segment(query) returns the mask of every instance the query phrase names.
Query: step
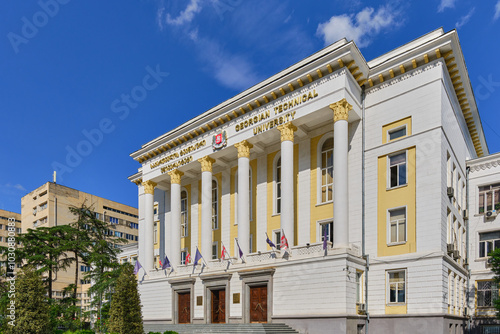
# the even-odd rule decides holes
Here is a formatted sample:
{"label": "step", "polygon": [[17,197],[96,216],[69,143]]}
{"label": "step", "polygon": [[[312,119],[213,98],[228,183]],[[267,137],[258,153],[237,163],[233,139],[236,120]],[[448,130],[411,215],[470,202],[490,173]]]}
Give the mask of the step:
{"label": "step", "polygon": [[298,334],[298,332],[285,324],[279,324],[273,323],[275,324],[174,324],[152,324],[144,325],[145,333],[154,332],[158,332],[162,333],[168,330],[174,331],[180,334],[202,333],[219,334],[227,333],[240,334],[248,333],[265,334]]}

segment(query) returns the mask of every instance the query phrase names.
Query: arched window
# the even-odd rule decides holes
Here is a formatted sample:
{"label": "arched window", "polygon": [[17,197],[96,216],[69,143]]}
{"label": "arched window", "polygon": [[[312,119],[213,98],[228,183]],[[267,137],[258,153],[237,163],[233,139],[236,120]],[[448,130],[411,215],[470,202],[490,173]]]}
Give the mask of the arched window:
{"label": "arched window", "polygon": [[181,237],[187,237],[188,235],[188,198],[187,191],[183,190],[181,193]]}
{"label": "arched window", "polygon": [[281,157],[277,160],[275,168],[275,204],[276,214],[280,214],[281,212]]}
{"label": "arched window", "polygon": [[214,230],[218,229],[219,225],[219,221],[218,202],[218,186],[217,181],[213,180],[212,181],[212,229]]}
{"label": "arched window", "polygon": [[333,200],[333,138],[327,138],[324,142],[321,148],[321,202],[327,202]]}

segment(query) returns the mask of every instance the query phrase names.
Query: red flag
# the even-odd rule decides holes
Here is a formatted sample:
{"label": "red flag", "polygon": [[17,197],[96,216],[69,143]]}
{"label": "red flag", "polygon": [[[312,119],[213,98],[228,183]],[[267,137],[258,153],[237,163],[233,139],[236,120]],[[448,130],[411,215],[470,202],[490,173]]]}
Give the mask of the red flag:
{"label": "red flag", "polygon": [[190,263],[191,259],[191,257],[189,253],[190,252],[187,252],[185,260],[185,263],[186,265]]}
{"label": "red flag", "polygon": [[288,242],[283,230],[282,229],[281,244],[281,249],[286,250],[289,248]]}
{"label": "red flag", "polygon": [[227,252],[225,247],[224,244],[222,247],[221,258],[223,261],[224,259],[225,261],[226,257]]}

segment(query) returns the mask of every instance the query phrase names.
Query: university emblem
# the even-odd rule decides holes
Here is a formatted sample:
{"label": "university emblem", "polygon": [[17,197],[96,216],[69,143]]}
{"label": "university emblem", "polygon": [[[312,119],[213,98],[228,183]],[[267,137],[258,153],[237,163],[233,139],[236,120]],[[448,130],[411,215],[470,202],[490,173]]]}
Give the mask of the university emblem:
{"label": "university emblem", "polygon": [[213,142],[212,146],[214,151],[224,148],[227,144],[227,135],[226,131],[222,131],[222,132],[213,136]]}

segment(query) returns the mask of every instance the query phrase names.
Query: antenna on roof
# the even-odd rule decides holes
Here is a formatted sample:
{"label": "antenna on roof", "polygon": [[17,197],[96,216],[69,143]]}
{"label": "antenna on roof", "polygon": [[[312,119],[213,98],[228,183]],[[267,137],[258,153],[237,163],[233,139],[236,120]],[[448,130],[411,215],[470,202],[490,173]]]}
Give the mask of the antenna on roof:
{"label": "antenna on roof", "polygon": [[56,171],[54,171],[53,174],[53,183],[56,183]]}

